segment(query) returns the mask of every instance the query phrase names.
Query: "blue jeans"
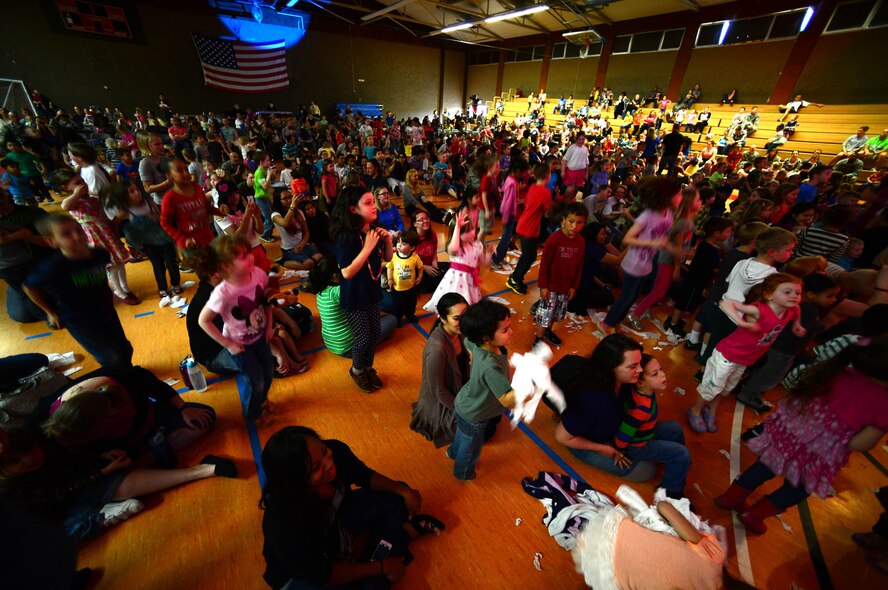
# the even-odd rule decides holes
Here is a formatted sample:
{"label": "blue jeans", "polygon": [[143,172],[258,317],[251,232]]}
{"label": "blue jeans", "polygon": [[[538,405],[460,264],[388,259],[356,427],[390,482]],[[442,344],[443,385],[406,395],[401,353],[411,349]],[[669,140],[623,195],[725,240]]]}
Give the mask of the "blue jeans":
{"label": "blue jeans", "polygon": [[513,219],[503,225],[503,233],[491,261],[495,264],[500,264],[504,259],[508,251],[508,248],[513,238],[517,222]]}
{"label": "blue jeans", "polygon": [[666,490],[670,495],[683,495],[688,471],[691,463],[691,459],[689,451],[685,445],[685,436],[681,425],[675,421],[663,421],[656,424],[654,431],[654,438],[643,447],[629,447],[625,454],[634,462],[644,460],[664,464],[665,470],[660,486]]}
{"label": "blue jeans", "polygon": [[605,318],[604,323],[610,327],[615,327],[620,324],[634,303],[641,291],[644,282],[647,276],[634,276],[624,271],[624,277],[620,295],[610,308]]}
{"label": "blue jeans", "polygon": [[476,423],[466,420],[455,413],[456,425],[454,440],[448,450],[448,455],[454,459],[454,475],[457,479],[464,480],[473,479],[475,475],[475,466],[480,458],[481,448],[485,440],[485,433],[487,429],[487,422]]}
{"label": "blue jeans", "polygon": [[204,363],[204,367],[208,370],[219,375],[229,375],[238,373],[240,370],[237,363],[227,349],[222,348],[213,360]]}
{"label": "blue jeans", "polygon": [[271,219],[272,207],[271,198],[256,198],[255,202],[259,207],[263,221],[264,229],[261,235],[262,238],[268,240],[272,238],[273,232],[273,223]]}
{"label": "blue jeans", "polygon": [[112,309],[110,313],[88,319],[80,323],[69,324],[66,326],[69,333],[87,352],[91,354],[102,367],[116,366],[121,367],[132,367],[133,348],[127,338],[116,311]]}
{"label": "blue jeans", "polygon": [[628,468],[623,468],[615,465],[613,458],[606,457],[594,451],[578,449],[567,447],[568,451],[583,462],[601,470],[626,480],[634,482],[645,482],[653,478],[656,473],[656,467],[654,463],[647,461],[634,461]]}
{"label": "blue jeans", "polygon": [[266,401],[268,392],[271,386],[275,364],[269,344],[263,337],[256,342],[246,346],[244,352],[232,357],[241,374],[237,377],[241,399],[243,414],[247,419],[256,420],[262,413],[262,404]]}

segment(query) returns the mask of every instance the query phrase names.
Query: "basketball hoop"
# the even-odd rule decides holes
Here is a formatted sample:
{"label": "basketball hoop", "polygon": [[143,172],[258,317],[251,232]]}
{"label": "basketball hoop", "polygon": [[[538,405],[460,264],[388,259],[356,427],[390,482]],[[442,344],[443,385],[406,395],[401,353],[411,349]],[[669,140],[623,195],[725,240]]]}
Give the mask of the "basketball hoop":
{"label": "basketball hoop", "polygon": [[586,38],[583,42],[583,46],[579,52],[579,56],[582,60],[588,57],[591,43],[591,39]]}

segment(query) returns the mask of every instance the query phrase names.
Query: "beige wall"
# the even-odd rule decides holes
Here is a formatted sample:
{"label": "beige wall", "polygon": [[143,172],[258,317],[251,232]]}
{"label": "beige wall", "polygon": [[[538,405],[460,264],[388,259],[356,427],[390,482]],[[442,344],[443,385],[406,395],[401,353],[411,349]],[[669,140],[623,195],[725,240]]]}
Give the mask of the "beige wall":
{"label": "beige wall", "polygon": [[452,112],[455,109],[464,109],[465,101],[462,95],[463,91],[463,79],[465,75],[465,68],[466,54],[462,51],[445,50],[444,55],[444,91],[442,108]]}
{"label": "beige wall", "polygon": [[888,29],[881,28],[871,30],[821,36],[804,69],[794,92],[804,94],[806,99],[822,103],[851,103],[864,104],[888,102],[888,85],[885,80],[885,41]]}
{"label": "beige wall", "polygon": [[502,87],[504,92],[511,88],[516,89],[520,88],[523,92],[525,96],[532,92],[537,93],[539,89],[538,85],[540,77],[542,61],[536,61],[534,62],[510,62],[504,64],[503,85]]}
{"label": "beige wall", "polygon": [[[493,100],[496,89],[496,83],[498,64],[486,64],[468,67],[467,95],[468,95],[477,94],[484,101]],[[463,103],[467,102],[467,96],[463,98]],[[507,91],[509,88],[504,86],[503,91]],[[465,110],[464,103],[461,110]]]}
{"label": "beige wall", "polygon": [[599,61],[596,56],[584,59],[557,59],[550,62],[548,74],[547,93],[549,97],[557,99],[561,95],[568,96],[572,94],[577,98],[587,96],[594,86]]}
{"label": "beige wall", "polygon": [[666,88],[675,62],[676,55],[674,51],[613,55],[610,59],[604,85],[617,95],[621,92],[626,92],[630,97],[637,93],[644,97],[654,85]]}
{"label": "beige wall", "polygon": [[736,86],[740,103],[764,103],[768,100],[791,50],[794,44],[794,40],[768,42],[695,49],[693,53],[681,87],[683,94],[696,83],[700,83],[702,91],[702,102],[719,102],[724,94]]}

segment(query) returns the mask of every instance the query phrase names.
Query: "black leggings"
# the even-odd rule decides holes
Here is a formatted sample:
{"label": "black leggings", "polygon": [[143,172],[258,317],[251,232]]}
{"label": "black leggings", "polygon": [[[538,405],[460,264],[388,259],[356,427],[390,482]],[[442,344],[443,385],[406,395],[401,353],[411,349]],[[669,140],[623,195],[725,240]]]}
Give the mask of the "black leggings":
{"label": "black leggings", "polygon": [[534,237],[527,237],[519,236],[521,248],[521,255],[511,276],[514,282],[520,284],[524,284],[524,277],[531,267],[537,256],[537,250],[538,238]]}
{"label": "black leggings", "polygon": [[174,244],[171,243],[163,245],[144,245],[142,248],[151,263],[154,275],[159,291],[166,291],[168,286],[166,278],[166,272],[169,272],[171,286],[175,287],[180,285],[180,274],[178,266],[178,255]]}
{"label": "black leggings", "polygon": [[351,350],[352,366],[355,372],[360,372],[369,367],[373,366],[374,356],[380,333],[380,309],[378,303],[373,303],[368,310],[344,310],[354,335],[354,342]]}

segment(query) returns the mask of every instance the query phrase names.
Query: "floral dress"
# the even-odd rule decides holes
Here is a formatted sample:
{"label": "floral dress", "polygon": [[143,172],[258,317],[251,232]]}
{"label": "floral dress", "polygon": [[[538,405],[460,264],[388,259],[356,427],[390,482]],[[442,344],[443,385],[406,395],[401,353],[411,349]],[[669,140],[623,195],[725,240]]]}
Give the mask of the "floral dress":
{"label": "floral dress", "polygon": [[93,248],[103,248],[110,253],[113,263],[122,263],[130,260],[130,254],[120,239],[114,232],[102,208],[99,200],[94,197],[84,196],[77,203],[74,208],[68,212],[81,226],[87,235],[89,246]]}

